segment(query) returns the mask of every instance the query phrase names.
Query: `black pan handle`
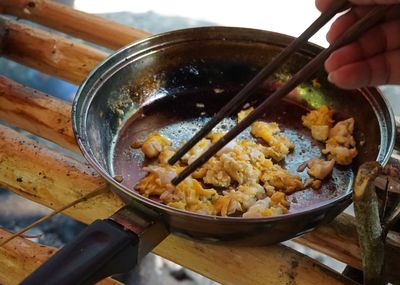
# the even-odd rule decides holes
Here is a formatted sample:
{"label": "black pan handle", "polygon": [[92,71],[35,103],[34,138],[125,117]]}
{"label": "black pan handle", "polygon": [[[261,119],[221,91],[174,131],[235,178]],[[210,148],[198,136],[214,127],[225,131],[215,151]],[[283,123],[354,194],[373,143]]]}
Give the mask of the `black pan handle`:
{"label": "black pan handle", "polygon": [[167,236],[168,232],[163,224],[159,221],[149,220],[149,216],[144,213],[136,210],[138,208],[124,207],[109,219],[96,221],[90,225],[82,232],[78,236],[74,241],[66,245],[46,262],[23,281],[21,285],[74,285],[93,284],[105,278],[114,274],[126,272],[133,269],[142,256],[146,254]]}

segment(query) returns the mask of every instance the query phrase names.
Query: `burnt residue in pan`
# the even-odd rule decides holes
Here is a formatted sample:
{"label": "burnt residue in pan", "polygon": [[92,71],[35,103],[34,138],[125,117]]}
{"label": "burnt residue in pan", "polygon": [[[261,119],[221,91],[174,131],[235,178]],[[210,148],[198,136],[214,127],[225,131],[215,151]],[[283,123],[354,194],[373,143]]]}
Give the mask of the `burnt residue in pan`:
{"label": "burnt residue in pan", "polygon": [[[175,147],[179,147],[204,125],[238,90],[238,86],[234,87],[228,85],[215,87],[211,86],[207,89],[189,88],[172,90],[165,96],[151,102],[143,105],[141,109],[125,123],[120,132],[114,148],[113,163],[113,175],[121,175],[124,179],[122,183],[133,191],[135,184],[147,173],[141,168],[148,163],[140,150],[130,146],[140,143],[150,134],[157,131],[169,138]],[[292,173],[300,175],[304,181],[308,176],[306,171],[300,173],[296,171],[299,165],[312,158],[322,158],[321,151],[323,145],[312,139],[309,130],[302,126],[301,116],[308,111],[296,104],[284,100],[272,110],[264,115],[262,120],[278,122],[285,135],[294,143],[296,149],[283,161],[283,166]],[[287,196],[291,204],[290,212],[298,211],[342,195],[350,190],[353,177],[352,169],[348,167],[335,167],[331,177],[325,180],[320,190],[306,189]],[[236,116],[224,119],[214,130],[227,131],[236,124]],[[271,90],[265,89],[260,91],[248,101],[253,105],[257,105],[258,101],[270,94]],[[247,138],[252,138],[248,129],[238,137]]]}

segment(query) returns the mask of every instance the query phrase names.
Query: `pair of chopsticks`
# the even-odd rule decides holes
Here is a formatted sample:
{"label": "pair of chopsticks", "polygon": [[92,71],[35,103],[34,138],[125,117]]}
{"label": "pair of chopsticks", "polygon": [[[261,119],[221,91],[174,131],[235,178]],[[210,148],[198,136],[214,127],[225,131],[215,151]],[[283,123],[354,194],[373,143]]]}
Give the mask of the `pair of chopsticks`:
{"label": "pair of chopsticks", "polygon": [[[223,147],[260,117],[277,102],[300,84],[305,81],[319,69],[334,50],[353,41],[363,33],[381,21],[392,5],[381,5],[371,10],[369,13],[359,20],[340,37],[326,49],[319,54],[300,70],[284,85],[277,90],[260,104],[258,107],[214,144],[205,152],[174,178],[170,183],[177,185],[187,177],[199,167],[205,163]],[[334,3],[332,7],[325,12],[315,21],[296,39],[288,46],[269,64],[265,67],[229,102],[197,133],[185,144],[181,147],[174,156],[169,159],[168,163],[172,165],[175,163],[199,141],[209,133],[223,118],[232,114],[239,104],[243,105],[246,100],[257,87],[270,75],[292,54],[335,15],[339,12],[349,8],[349,3],[345,0],[339,0]]]}

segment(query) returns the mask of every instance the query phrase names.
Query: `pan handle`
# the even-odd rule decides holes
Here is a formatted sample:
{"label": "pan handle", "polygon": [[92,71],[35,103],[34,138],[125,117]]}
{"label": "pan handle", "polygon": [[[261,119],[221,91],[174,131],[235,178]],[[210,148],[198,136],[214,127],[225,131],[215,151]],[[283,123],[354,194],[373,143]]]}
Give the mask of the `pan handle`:
{"label": "pan handle", "polygon": [[162,222],[152,220],[144,213],[139,211],[135,208],[126,206],[112,216],[111,218],[103,220],[97,220],[90,225],[72,242],[66,245],[23,281],[21,285],[36,285],[38,284],[53,285],[66,284],[64,285],[93,284],[109,276],[120,273],[126,272],[134,268],[140,259],[167,236],[168,232]]}

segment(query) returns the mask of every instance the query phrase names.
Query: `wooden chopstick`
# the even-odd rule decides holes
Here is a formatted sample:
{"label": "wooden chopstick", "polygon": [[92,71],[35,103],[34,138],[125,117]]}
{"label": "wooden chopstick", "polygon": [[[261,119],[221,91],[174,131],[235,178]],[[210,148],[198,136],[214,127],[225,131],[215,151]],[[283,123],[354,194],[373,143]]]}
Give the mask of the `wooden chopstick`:
{"label": "wooden chopstick", "polygon": [[231,115],[238,106],[242,106],[250,95],[258,88],[260,84],[288,59],[290,55],[303,45],[313,35],[335,15],[340,11],[346,8],[349,4],[347,0],[340,0],[334,2],[333,6],[325,12],[320,15],[300,36],[294,40],[266,66],[236,95],[225,105],[222,108],[208,123],[187,142],[167,161],[170,165],[174,164],[199,141],[204,137],[225,117]]}
{"label": "wooden chopstick", "polygon": [[284,85],[266,99],[252,112],[237,125],[227,133],[198,158],[171,181],[175,185],[179,184],[179,183],[207,161],[214,155],[224,146],[239,134],[257,119],[261,116],[280,99],[282,98],[291,91],[298,85],[306,80],[323,65],[323,63],[334,50],[342,46],[351,42],[361,35],[365,31],[376,25],[385,15],[385,13],[394,5],[382,5],[372,9],[369,13],[359,20],[337,40],[319,54],[298,72]]}

